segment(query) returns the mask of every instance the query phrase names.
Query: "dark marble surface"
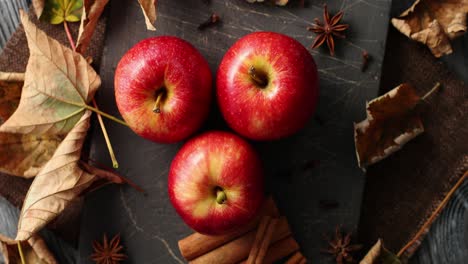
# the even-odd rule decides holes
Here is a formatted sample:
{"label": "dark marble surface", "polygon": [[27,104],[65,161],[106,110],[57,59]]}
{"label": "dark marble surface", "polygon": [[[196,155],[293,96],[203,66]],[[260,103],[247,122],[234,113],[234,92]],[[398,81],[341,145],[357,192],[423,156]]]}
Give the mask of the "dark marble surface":
{"label": "dark marble surface", "polygon": [[[316,119],[310,121],[306,128],[293,137],[275,142],[253,143],[264,161],[269,190],[277,200],[280,211],[288,217],[293,231],[305,254],[315,263],[329,263],[330,259],[319,254],[319,248],[326,246],[321,239],[322,232],[331,232],[337,224],[343,223],[347,229],[355,229],[359,216],[362,191],[364,184],[364,173],[357,168],[353,140],[353,122],[362,120],[365,115],[365,101],[377,96],[391,0],[344,0],[340,1],[327,1],[330,11],[334,13],[341,9],[345,10],[344,22],[351,24],[347,39],[337,42],[337,57],[329,57],[327,49],[311,50],[320,71],[320,98]],[[88,263],[92,240],[101,238],[104,232],[111,234],[121,233],[129,258],[128,263],[181,263],[182,259],[177,249],[177,241],[191,233],[170,205],[167,194],[167,174],[170,163],[181,144],[166,145],[153,143],[140,138],[130,130],[117,124],[106,122],[120,165],[119,172],[145,188],[149,194],[145,196],[128,187],[111,186],[87,196],[81,229],[80,250],[80,263]],[[113,88],[114,70],[121,56],[134,44],[146,37],[166,34],[175,35],[190,41],[207,59],[214,73],[225,51],[241,36],[253,31],[268,30],[286,33],[309,47],[315,36],[305,29],[314,18],[322,15],[322,1],[309,1],[307,8],[294,7],[280,8],[267,5],[250,5],[242,1],[214,1],[208,6],[197,0],[190,1],[176,0],[159,2],[157,32],[146,31],[139,6],[135,0],[125,0],[120,2],[111,2],[110,15],[103,60],[100,72],[103,82],[97,97],[100,107],[107,112],[118,115],[114,101]],[[111,164],[100,129],[95,126],[92,136],[91,156],[101,162]],[[212,11],[219,13],[223,19],[222,25],[200,32],[195,28],[208,17]],[[215,108],[204,129],[227,129]],[[361,70],[362,50],[367,50],[373,57],[368,69],[364,74]],[[337,200],[340,205],[337,209],[322,210],[318,202],[323,199]],[[315,161],[320,161],[318,166],[308,166]]]}

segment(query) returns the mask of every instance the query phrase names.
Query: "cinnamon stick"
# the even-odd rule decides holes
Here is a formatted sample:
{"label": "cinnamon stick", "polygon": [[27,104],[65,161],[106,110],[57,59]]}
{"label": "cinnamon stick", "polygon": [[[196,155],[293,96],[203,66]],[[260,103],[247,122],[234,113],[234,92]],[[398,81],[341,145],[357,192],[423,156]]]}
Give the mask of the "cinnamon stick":
{"label": "cinnamon stick", "polygon": [[262,264],[265,257],[267,251],[271,243],[271,238],[278,220],[270,217],[264,217],[259,226],[254,243],[251,249],[249,256],[247,260],[247,264]]}
{"label": "cinnamon stick", "polygon": [[180,251],[183,257],[188,261],[192,260],[211,251],[216,248],[239,237],[256,228],[262,217],[266,215],[274,217],[279,217],[279,212],[272,198],[270,197],[265,200],[265,201],[257,217],[247,225],[237,229],[230,233],[225,235],[217,236],[212,236],[204,235],[199,233],[195,233],[179,241],[178,243]]}
{"label": "cinnamon stick", "polygon": [[[254,242],[256,234],[256,231],[251,231],[246,234],[209,252],[192,260],[188,263],[195,264],[217,264],[221,263],[226,264],[234,264],[246,259],[248,256]],[[291,232],[288,225],[287,220],[284,216],[279,219],[271,239],[271,243],[278,241],[290,236]]]}
{"label": "cinnamon stick", "polygon": [[288,237],[281,240],[271,245],[267,252],[266,256],[263,263],[261,264],[271,264],[285,257],[298,250],[299,250],[299,246],[298,244],[292,236],[288,236]]}
{"label": "cinnamon stick", "polygon": [[259,226],[258,226],[254,242],[250,251],[249,256],[247,260],[247,264],[254,264],[261,246],[263,239],[264,241],[265,233],[272,219],[268,216],[264,216],[260,222]]}
{"label": "cinnamon stick", "polygon": [[306,263],[306,259],[305,258],[300,251],[298,251],[290,257],[285,264],[297,264]]}

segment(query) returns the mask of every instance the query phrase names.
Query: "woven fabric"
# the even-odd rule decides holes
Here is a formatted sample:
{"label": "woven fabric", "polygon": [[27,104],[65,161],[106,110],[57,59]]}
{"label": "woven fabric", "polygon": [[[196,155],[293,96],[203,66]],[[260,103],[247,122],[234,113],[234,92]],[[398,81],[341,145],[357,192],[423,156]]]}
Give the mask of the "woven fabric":
{"label": "woven fabric", "polygon": [[444,198],[446,194],[454,185],[468,168],[468,146],[466,142],[468,134],[468,86],[447,70],[444,64],[433,57],[426,47],[410,40],[391,27],[387,41],[387,50],[384,62],[381,89],[382,94],[404,82],[412,84],[421,96],[432,88],[437,81],[443,85],[440,91],[429,98],[424,110],[423,121],[425,128],[425,132],[407,144],[398,152],[368,169],[359,228],[360,239],[368,246],[376,242],[378,238],[383,238],[386,247],[395,252],[399,251],[415,234]]}

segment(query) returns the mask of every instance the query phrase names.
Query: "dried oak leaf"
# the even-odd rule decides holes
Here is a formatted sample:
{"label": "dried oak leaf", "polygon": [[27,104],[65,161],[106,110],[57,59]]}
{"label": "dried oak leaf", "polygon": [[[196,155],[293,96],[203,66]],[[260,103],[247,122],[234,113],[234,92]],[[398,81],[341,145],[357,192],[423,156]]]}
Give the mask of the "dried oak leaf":
{"label": "dried oak leaf", "polygon": [[150,30],[155,31],[156,29],[154,25],[157,17],[156,11],[157,13],[157,0],[138,0],[139,3],[145,18],[145,21],[147,29]]}
{"label": "dried oak leaf", "polygon": [[[25,263],[36,264],[59,264],[55,258],[48,248],[44,240],[38,235],[35,235],[26,241],[20,242],[22,251],[25,259]],[[4,236],[0,235],[0,252],[4,256],[5,264],[16,264],[21,263],[17,242],[11,239]]]}
{"label": "dried oak leaf", "polygon": [[109,0],[83,0],[84,7],[78,36],[76,50],[82,54],[84,54],[89,45],[92,36],[94,32],[99,19],[103,11]]}
{"label": "dried oak leaf", "polygon": [[452,47],[449,41],[463,34],[467,31],[468,0],[448,0],[444,1],[436,0],[416,0],[412,6],[398,17],[391,20],[392,24],[402,33],[412,39],[420,42],[428,46],[435,57],[440,57],[444,55],[452,53]]}
{"label": "dried oak leaf", "polygon": [[[18,134],[14,133],[4,133],[0,132],[0,171],[13,175],[27,178],[34,177],[42,167],[52,156],[54,152],[63,138],[59,136],[51,135]],[[20,73],[12,73],[0,72],[0,125],[11,116],[16,109],[19,103],[24,79],[24,74]]]}
{"label": "dried oak leaf", "polygon": [[[364,169],[368,166],[381,160],[400,149],[406,143],[424,131],[423,125],[416,107],[421,99],[409,84],[401,84],[387,93],[369,102],[366,107],[367,118],[359,123],[354,124],[354,133],[357,158],[359,167]],[[437,89],[436,85],[429,94]]]}
{"label": "dried oak leaf", "polygon": [[13,114],[0,128],[0,132],[4,132],[41,135],[43,134],[64,135],[69,132],[83,115],[100,84],[100,79],[94,70],[81,55],[62,45],[57,41],[49,37],[29,20],[28,15],[21,10],[20,15],[27,39],[30,55],[26,70],[24,84],[19,105],[17,109]]}
{"label": "dried oak leaf", "polygon": [[398,257],[389,251],[385,248],[381,239],[379,239],[376,243],[369,251],[366,255],[360,262],[360,264],[401,264],[401,262]]}

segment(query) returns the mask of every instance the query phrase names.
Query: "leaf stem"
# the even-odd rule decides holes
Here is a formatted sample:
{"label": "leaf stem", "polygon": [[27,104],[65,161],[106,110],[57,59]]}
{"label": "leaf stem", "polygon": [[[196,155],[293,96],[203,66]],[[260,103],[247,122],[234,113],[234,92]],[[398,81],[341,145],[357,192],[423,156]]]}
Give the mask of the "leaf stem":
{"label": "leaf stem", "polygon": [[26,263],[23,252],[21,245],[21,243],[19,240],[17,243],[19,255],[20,255],[21,263],[22,264],[26,264]]}
{"label": "leaf stem", "polygon": [[71,35],[71,33],[68,26],[67,22],[64,19],[63,25],[64,23],[64,28],[68,39],[70,43],[70,47],[71,46],[73,51],[76,51],[76,46]]}
{"label": "leaf stem", "polygon": [[[146,191],[132,181],[110,170],[105,170],[97,168],[81,160],[80,164],[90,173],[107,180],[111,182],[119,184],[124,183],[128,184],[136,190],[146,195]],[[96,162],[88,158],[89,161],[96,163],[98,162]]]}
{"label": "leaf stem", "polygon": [[[103,134],[105,141],[110,155],[111,161],[112,159],[113,168],[118,168],[119,166],[118,162],[115,156],[112,145],[109,138],[105,125],[102,118],[101,114],[97,113],[97,117]],[[93,105],[97,110],[98,108],[97,104],[96,102],[94,98],[93,97],[92,103],[93,101]]]}
{"label": "leaf stem", "polygon": [[94,112],[103,116],[107,118],[120,124],[128,127],[128,124],[126,123],[122,120],[115,117],[100,110],[94,107],[90,106],[86,104],[84,104],[83,107]]}
{"label": "leaf stem", "polygon": [[437,82],[431,90],[424,95],[424,96],[420,99],[424,101],[435,92],[439,89],[441,85],[440,82]]}

